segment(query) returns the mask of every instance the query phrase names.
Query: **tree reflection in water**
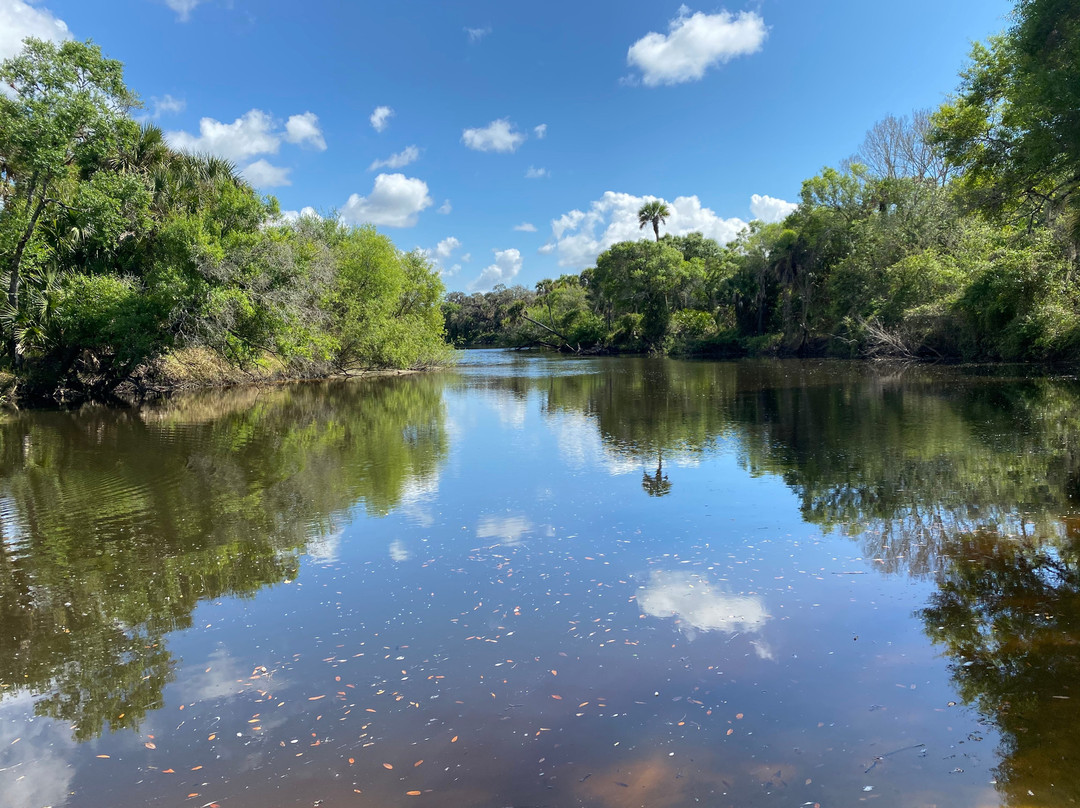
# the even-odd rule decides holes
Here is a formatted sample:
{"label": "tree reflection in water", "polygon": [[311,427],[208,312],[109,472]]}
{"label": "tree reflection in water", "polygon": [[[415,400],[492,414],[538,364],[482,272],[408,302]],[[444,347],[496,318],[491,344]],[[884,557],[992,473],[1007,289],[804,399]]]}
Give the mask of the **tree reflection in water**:
{"label": "tree reflection in water", "polygon": [[374,516],[394,509],[408,487],[436,476],[448,450],[440,381],[417,377],[263,390],[249,389],[184,397],[139,411],[93,409],[75,413],[25,413],[0,425],[0,682],[15,686],[0,692],[0,698],[27,691],[37,695],[36,713],[72,722],[75,738],[85,741],[109,729],[137,728],[149,711],[161,706],[163,687],[173,679],[174,660],[167,648],[168,632],[189,627],[198,602],[225,596],[250,597],[265,587],[297,576],[300,555],[310,540],[335,534],[340,515],[359,502]]}

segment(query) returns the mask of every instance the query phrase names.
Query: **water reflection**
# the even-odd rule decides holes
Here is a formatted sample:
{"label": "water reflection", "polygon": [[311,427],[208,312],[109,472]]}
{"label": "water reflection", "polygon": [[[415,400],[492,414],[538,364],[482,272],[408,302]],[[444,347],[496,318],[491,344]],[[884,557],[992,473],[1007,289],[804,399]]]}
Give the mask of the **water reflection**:
{"label": "water reflection", "polygon": [[[549,413],[575,413],[594,422],[606,452],[640,463],[643,491],[654,498],[672,492],[664,459],[708,454],[731,444],[751,475],[778,475],[798,497],[805,522],[852,537],[875,570],[933,580],[937,590],[923,614],[929,636],[944,649],[960,699],[974,706],[1002,734],[995,785],[1008,805],[1056,805],[1080,800],[1080,737],[1075,730],[1080,713],[1080,504],[1080,388],[1075,379],[917,368],[883,372],[857,365],[779,362],[720,364],[641,359],[574,376],[513,380],[520,393],[524,381],[545,393]],[[769,618],[760,599],[717,592],[695,575],[655,571],[639,600],[645,614],[678,619],[682,631],[758,632]],[[773,652],[762,644],[758,654],[770,658]]]}
{"label": "water reflection", "polygon": [[[0,706],[64,720],[82,747],[30,726],[19,741],[0,726],[0,768],[98,757],[156,751],[127,770],[144,803],[162,799],[159,769],[175,760],[190,772],[177,801],[210,782],[238,804],[409,804],[411,790],[453,805],[675,805],[834,804],[995,804],[1056,806],[1077,798],[1074,689],[1080,685],[1080,386],[1070,379],[998,378],[961,370],[882,371],[841,363],[691,363],[649,359],[535,360],[512,356],[495,366],[441,375],[190,397],[141,411],[19,414],[0,427]],[[109,774],[88,775],[85,768],[48,786],[20,785],[15,805],[59,804],[81,786],[82,805],[109,804]],[[982,736],[999,743],[995,786],[977,750]],[[937,663],[922,629],[949,660]]]}
{"label": "water reflection", "polygon": [[996,771],[997,786],[1009,806],[1053,806],[1075,801],[1080,793],[1080,736],[1076,731],[1080,708],[1080,531],[1072,519],[1065,540],[1050,543],[983,530],[954,537],[953,556],[942,573],[938,591],[922,614],[928,635],[948,653],[950,673],[961,697],[990,719],[1000,732],[1000,764]]}
{"label": "water reflection", "polygon": [[436,478],[447,451],[440,386],[433,378],[244,391],[185,397],[139,411],[90,410],[77,413],[28,414],[11,417],[0,426],[0,497],[4,512],[0,553],[0,699],[10,700],[13,693],[35,693],[35,713],[71,723],[74,738],[85,741],[108,729],[138,729],[148,712],[161,706],[163,688],[174,679],[175,662],[166,644],[169,632],[190,627],[192,612],[198,602],[228,596],[250,597],[264,587],[297,577],[299,554],[307,549],[326,564],[334,560],[346,512],[359,502],[371,514],[387,514],[413,485]]}
{"label": "water reflection", "polygon": [[731,594],[714,587],[708,580],[694,574],[655,570],[651,574],[649,582],[643,589],[637,601],[645,614],[661,618],[675,618],[681,630],[693,636],[696,631],[721,631],[730,634],[741,632],[756,634],[762,630],[771,617],[767,612],[762,597]]}

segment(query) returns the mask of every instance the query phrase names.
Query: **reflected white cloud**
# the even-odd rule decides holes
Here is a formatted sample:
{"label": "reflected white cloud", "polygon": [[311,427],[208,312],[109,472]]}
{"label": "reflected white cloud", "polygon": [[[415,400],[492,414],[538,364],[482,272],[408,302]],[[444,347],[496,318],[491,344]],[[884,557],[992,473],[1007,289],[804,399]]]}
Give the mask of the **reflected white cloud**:
{"label": "reflected white cloud", "polygon": [[389,556],[393,561],[398,563],[406,561],[412,558],[412,554],[400,539],[396,539],[389,544]]}
{"label": "reflected white cloud", "polygon": [[65,728],[50,720],[33,718],[33,699],[28,692],[14,696],[6,695],[0,705],[0,792],[3,796],[2,803],[11,808],[39,808],[43,806],[60,806],[66,802],[75,770],[68,763],[67,752],[75,746]]}
{"label": "reflected white cloud", "polygon": [[639,471],[640,463],[633,458],[611,450],[602,440],[595,419],[582,413],[569,411],[559,414],[559,418],[548,421],[548,426],[554,431],[560,454],[565,462],[572,468],[578,469],[594,466],[600,466],[614,477]]}
{"label": "reflected white cloud", "polygon": [[524,515],[503,517],[489,516],[482,518],[477,529],[477,537],[483,539],[497,539],[506,545],[514,546],[521,544],[522,537],[532,531],[533,525]]}
{"label": "reflected white cloud", "polygon": [[504,392],[496,392],[486,399],[494,410],[503,426],[515,429],[524,429],[528,410],[528,402],[523,398]]}
{"label": "reflected white cloud", "polygon": [[[707,580],[693,574],[667,571],[653,571],[648,584],[639,595],[638,601],[644,613],[651,616],[665,618],[678,618],[681,628],[703,631],[713,631],[755,633],[760,631],[771,618],[761,597],[729,594],[713,587]],[[762,644],[766,653],[757,652],[764,658],[771,658],[772,652]]]}
{"label": "reflected white cloud", "polygon": [[313,537],[309,540],[306,549],[306,554],[311,561],[324,565],[335,563],[338,559],[341,541],[344,531],[340,528],[334,528],[327,534]]}
{"label": "reflected white cloud", "polygon": [[[176,686],[177,698],[180,702],[189,703],[197,701],[206,701],[229,698],[245,692],[244,683],[252,672],[241,667],[224,648],[219,647],[210,654],[206,663],[207,671],[196,676],[182,677]],[[192,664],[194,670],[199,666]]]}

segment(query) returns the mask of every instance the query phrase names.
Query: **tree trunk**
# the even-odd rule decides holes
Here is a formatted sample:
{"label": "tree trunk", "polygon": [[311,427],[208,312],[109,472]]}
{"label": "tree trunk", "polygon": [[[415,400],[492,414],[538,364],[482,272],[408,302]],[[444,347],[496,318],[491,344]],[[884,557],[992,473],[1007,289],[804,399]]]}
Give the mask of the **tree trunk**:
{"label": "tree trunk", "polygon": [[[8,303],[13,315],[17,312],[20,275],[21,260],[41,214],[46,204],[45,187],[42,188],[42,196],[32,215],[25,231],[17,245],[10,262],[10,276],[8,290]],[[14,329],[8,339],[8,352],[14,365],[18,366],[21,352]]]}
{"label": "tree trunk", "polygon": [[659,242],[659,223],[658,219],[654,218],[652,222],[657,243]]}

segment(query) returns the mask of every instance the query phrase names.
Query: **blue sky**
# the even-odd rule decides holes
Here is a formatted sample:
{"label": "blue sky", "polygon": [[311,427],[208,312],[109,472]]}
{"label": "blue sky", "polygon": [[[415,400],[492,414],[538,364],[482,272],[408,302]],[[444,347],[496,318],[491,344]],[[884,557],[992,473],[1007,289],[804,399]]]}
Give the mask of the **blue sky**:
{"label": "blue sky", "polygon": [[798,196],[802,180],[854,153],[868,128],[884,116],[938,105],[955,87],[971,44],[1007,27],[1013,3],[1002,0],[908,0],[903,3],[860,0],[766,0],[682,6],[677,2],[419,2],[334,2],[324,0],[0,0],[0,58],[11,55],[22,35],[91,38],[126,65],[127,80],[176,147],[214,151],[233,160],[262,192],[278,197],[284,211],[337,212],[351,223],[373,222],[403,249],[427,249],[450,290],[486,290],[497,282],[525,284],[586,268],[610,242],[640,236],[633,214],[646,196],[663,198],[672,208],[671,232],[698,230],[725,241],[751,218],[779,217]]}

